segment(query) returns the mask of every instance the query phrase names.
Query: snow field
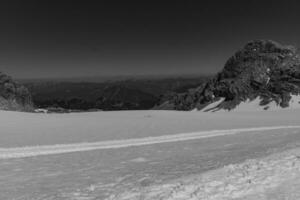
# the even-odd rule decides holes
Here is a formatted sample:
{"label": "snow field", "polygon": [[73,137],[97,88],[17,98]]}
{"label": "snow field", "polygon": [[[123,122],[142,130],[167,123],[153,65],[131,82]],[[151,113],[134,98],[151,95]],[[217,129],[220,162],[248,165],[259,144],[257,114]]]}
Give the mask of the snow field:
{"label": "snow field", "polygon": [[148,145],[172,142],[177,142],[198,139],[229,135],[247,132],[260,131],[274,130],[279,129],[295,129],[300,128],[300,126],[275,126],[273,127],[267,127],[247,128],[237,129],[223,130],[201,131],[193,133],[184,133],[180,134],[151,137],[133,139],[117,140],[94,142],[86,143],[64,144],[49,145],[37,146],[32,146],[12,148],[0,148],[0,159],[21,158],[38,156],[45,155],[50,155],[67,153],[87,151],[106,149],[112,149],[123,148],[127,147]]}
{"label": "snow field", "polygon": [[224,200],[237,199],[258,200],[275,199],[279,192],[286,194],[278,199],[295,199],[294,196],[300,196],[300,184],[297,184],[298,188],[292,188],[294,192],[290,192],[290,187],[285,187],[286,183],[292,185],[300,178],[300,148],[292,150],[264,158],[248,160],[243,163],[225,166],[225,167],[192,177],[188,177],[175,180],[167,184],[153,186],[147,188],[137,189],[120,194],[111,196],[106,200],[154,200],[158,199],[163,200]]}

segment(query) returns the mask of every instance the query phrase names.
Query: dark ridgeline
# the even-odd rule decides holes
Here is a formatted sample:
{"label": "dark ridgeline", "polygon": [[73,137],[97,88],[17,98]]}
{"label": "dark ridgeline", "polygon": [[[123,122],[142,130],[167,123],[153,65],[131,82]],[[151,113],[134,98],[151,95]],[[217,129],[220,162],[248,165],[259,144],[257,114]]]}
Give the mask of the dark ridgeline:
{"label": "dark ridgeline", "polygon": [[[297,95],[300,93],[300,60],[295,48],[291,46],[285,46],[273,41],[267,40],[255,40],[246,44],[244,48],[236,52],[226,63],[224,69],[208,82],[186,92],[167,97],[157,108],[162,109],[189,110],[196,108],[200,109],[208,104],[216,101],[223,97],[225,100],[213,110],[223,109],[232,110],[243,101],[248,99],[252,100],[258,97],[261,99],[260,105],[263,106],[274,100],[280,107],[288,107],[292,94]],[[268,107],[263,108],[268,110]]]}
{"label": "dark ridgeline", "polygon": [[199,85],[209,79],[205,76],[200,76],[194,77],[152,78],[135,78],[119,81],[87,82],[57,81],[36,81],[22,82],[28,88],[32,95],[34,103],[37,108],[46,108],[56,112],[79,111],[96,110],[145,110],[153,108],[157,104],[159,103],[162,96],[169,94],[169,95],[180,92],[184,92],[191,88]]}

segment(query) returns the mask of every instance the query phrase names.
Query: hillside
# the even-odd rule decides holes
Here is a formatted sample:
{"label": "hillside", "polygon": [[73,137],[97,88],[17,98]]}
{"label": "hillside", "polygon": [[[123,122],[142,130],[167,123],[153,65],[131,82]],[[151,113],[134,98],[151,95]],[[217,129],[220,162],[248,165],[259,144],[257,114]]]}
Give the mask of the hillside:
{"label": "hillside", "polygon": [[259,101],[259,106],[266,110],[268,109],[270,103],[276,104],[276,106],[283,108],[289,107],[293,95],[297,96],[300,91],[300,60],[295,47],[289,46],[285,46],[270,40],[256,40],[248,43],[240,50],[235,53],[226,63],[222,71],[206,83],[202,84],[195,88],[190,89],[188,92],[176,94],[167,98],[158,108],[163,109],[189,110],[196,109],[200,110],[211,103],[218,102],[215,106],[211,108],[215,111],[223,109],[226,110],[231,110],[235,108],[243,102],[250,102],[254,100]]}
{"label": "hillside", "polygon": [[0,109],[3,110],[7,110],[26,111],[30,111],[33,109],[33,105],[29,91],[24,86],[19,84],[12,80],[12,78],[1,72],[0,73]]}

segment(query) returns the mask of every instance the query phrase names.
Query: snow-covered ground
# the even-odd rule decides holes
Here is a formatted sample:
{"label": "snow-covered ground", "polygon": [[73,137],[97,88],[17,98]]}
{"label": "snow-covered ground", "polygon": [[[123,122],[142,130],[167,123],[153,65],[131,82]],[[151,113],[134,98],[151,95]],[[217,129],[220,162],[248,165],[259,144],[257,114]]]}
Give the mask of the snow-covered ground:
{"label": "snow-covered ground", "polygon": [[170,200],[174,199],[179,200],[217,200],[234,199],[261,200],[270,199],[274,200],[285,199],[300,199],[300,148],[299,148],[281,153],[275,154],[266,158],[248,160],[240,164],[232,164],[219,169],[210,171],[200,175],[186,177],[179,179],[173,180],[166,184],[156,185],[136,190],[129,191],[116,195],[112,195],[107,199],[133,200],[137,199],[150,200],[162,199]]}
{"label": "snow-covered ground", "polygon": [[[47,199],[73,199],[209,199],[276,199],[283,199],[287,196],[291,199],[299,199],[287,194],[295,194],[300,185],[294,178],[300,177],[297,170],[298,164],[298,155],[300,144],[300,109],[283,109],[274,111],[251,112],[246,111],[209,113],[197,112],[151,111],[126,111],[60,114],[26,113],[10,112],[4,111],[0,112],[0,199],[19,199],[24,200]],[[286,196],[280,196],[280,191]]]}
{"label": "snow-covered ground", "polygon": [[[299,109],[300,107],[300,95],[291,95],[291,98],[289,102],[289,106],[285,108],[280,107],[275,101],[272,101],[265,105],[260,105],[261,101],[261,100],[260,96],[252,100],[249,99],[245,101],[240,103],[236,108],[230,111],[231,112],[247,112],[268,111],[273,111],[288,110]],[[217,101],[212,103],[201,109],[202,112],[228,112],[228,110],[220,109],[218,106],[226,99],[222,98],[221,98]]]}
{"label": "snow-covered ground", "polygon": [[193,132],[217,130],[276,126],[299,125],[299,109],[292,110],[286,109],[281,110],[254,112],[243,111],[237,112],[220,112],[216,113],[194,112],[164,111],[121,111],[59,114],[25,113],[0,111],[0,131],[0,138],[0,147],[13,147],[60,144],[73,143],[94,142],[108,140],[114,140],[149,137]]}
{"label": "snow-covered ground", "polygon": [[68,153],[88,151],[96,150],[111,149],[116,149],[130,147],[149,145],[174,142],[179,142],[191,140],[207,138],[219,136],[225,136],[247,132],[247,133],[252,132],[262,131],[277,130],[296,129],[300,129],[300,126],[272,126],[270,127],[244,128],[242,129],[217,130],[207,131],[202,131],[191,133],[185,133],[152,137],[139,138],[133,139],[113,140],[94,142],[83,143],[63,144],[32,146],[9,148],[0,148],[0,159],[22,158],[38,156],[43,155],[51,155]]}

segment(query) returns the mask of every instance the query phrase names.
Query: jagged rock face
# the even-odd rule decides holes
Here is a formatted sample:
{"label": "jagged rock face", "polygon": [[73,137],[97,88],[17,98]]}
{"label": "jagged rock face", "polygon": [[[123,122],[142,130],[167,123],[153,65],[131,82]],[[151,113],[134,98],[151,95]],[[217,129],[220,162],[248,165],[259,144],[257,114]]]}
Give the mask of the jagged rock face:
{"label": "jagged rock face", "polygon": [[33,109],[33,105],[30,93],[29,92],[25,87],[13,81],[12,78],[0,72],[0,110],[6,110],[27,111],[32,111]]}
{"label": "jagged rock face", "polygon": [[294,47],[290,46],[284,46],[271,40],[258,40],[249,42],[243,49],[236,52],[226,63],[222,71],[216,75],[213,79],[195,89],[191,89],[188,93],[182,94],[177,94],[173,96],[166,102],[162,105],[167,105],[179,110],[190,110],[196,108],[200,109],[206,105],[215,101],[222,97],[226,100],[219,105],[220,109],[226,109],[230,110],[235,108],[239,103],[248,99],[252,100],[259,96],[261,99],[261,105],[274,101],[281,107],[287,107],[292,94],[296,95],[300,93],[300,59]]}

